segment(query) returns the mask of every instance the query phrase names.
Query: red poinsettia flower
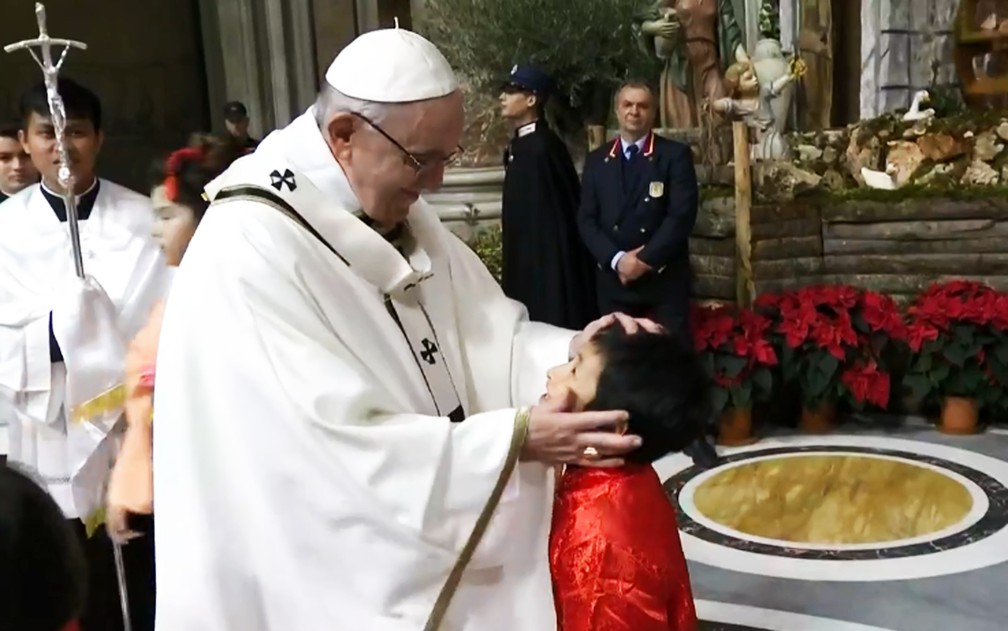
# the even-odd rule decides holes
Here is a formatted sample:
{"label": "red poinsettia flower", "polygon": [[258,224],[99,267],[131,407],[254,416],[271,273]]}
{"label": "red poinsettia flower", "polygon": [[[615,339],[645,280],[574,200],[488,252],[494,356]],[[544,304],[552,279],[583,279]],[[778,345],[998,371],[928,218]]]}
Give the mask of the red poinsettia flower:
{"label": "red poinsettia flower", "polygon": [[866,291],[861,295],[860,306],[860,312],[867,326],[874,332],[883,332],[893,339],[905,340],[906,330],[902,315],[897,305],[890,297],[871,291]]}
{"label": "red poinsettia flower", "polygon": [[907,341],[910,348],[913,352],[919,352],[926,341],[933,341],[937,339],[939,334],[939,329],[928,321],[923,320],[913,322],[907,326]]}
{"label": "red poinsettia flower", "polygon": [[867,403],[884,408],[888,403],[890,392],[890,377],[888,373],[880,371],[874,360],[856,362],[841,373],[840,380],[846,386],[855,402],[862,404]]}
{"label": "red poinsettia flower", "polygon": [[821,319],[815,323],[811,337],[818,346],[824,349],[842,362],[846,357],[846,349],[857,345],[858,340],[854,330],[849,312],[842,311],[831,321]]}

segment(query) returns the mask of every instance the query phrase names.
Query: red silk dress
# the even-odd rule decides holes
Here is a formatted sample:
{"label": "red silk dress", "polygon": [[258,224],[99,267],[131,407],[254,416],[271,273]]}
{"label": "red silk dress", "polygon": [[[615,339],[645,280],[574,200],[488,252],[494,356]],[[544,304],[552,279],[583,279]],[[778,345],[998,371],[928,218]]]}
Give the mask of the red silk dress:
{"label": "red silk dress", "polygon": [[634,464],[615,469],[569,468],[559,483],[555,500],[549,550],[559,631],[696,631],[698,625],[687,568],[678,531],[675,512],[652,466]]}

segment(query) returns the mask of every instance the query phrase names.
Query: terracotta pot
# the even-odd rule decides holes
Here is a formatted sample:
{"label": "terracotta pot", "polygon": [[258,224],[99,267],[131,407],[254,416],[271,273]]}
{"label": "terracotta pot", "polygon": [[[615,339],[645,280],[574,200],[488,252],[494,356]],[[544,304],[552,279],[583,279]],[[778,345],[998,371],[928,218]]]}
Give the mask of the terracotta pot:
{"label": "terracotta pot", "polygon": [[837,410],[835,404],[831,403],[821,403],[818,407],[811,409],[803,406],[799,424],[799,429],[807,433],[817,434],[831,431],[835,428],[837,416]]}
{"label": "terracotta pot", "polygon": [[752,407],[730,408],[723,413],[719,422],[718,444],[729,446],[738,446],[752,444],[760,439],[752,435]]}
{"label": "terracotta pot", "polygon": [[950,396],[943,399],[940,420],[938,426],[939,431],[948,434],[962,435],[978,433],[978,405],[976,399]]}

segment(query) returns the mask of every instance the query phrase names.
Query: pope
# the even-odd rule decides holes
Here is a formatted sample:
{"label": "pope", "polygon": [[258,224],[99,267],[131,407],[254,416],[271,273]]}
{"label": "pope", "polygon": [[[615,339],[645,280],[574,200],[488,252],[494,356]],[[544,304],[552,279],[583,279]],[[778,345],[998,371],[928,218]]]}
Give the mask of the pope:
{"label": "pope", "polygon": [[599,330],[618,321],[629,331],[652,324],[615,315],[593,323],[580,333],[528,321],[524,307],[506,298],[475,254],[445,228],[420,194],[440,187],[446,166],[457,156],[463,128],[463,99],[452,68],[432,43],[404,29],[386,29],[360,35],[335,58],[314,106],[206,186],[211,204],[180,266],[166,306],[156,371],[154,482],[159,631],[370,629],[388,631],[434,629],[495,631],[556,628],[547,550],[555,463],[613,467],[641,441],[611,430],[628,417],[624,411],[567,412],[534,405],[545,368],[564,361]]}

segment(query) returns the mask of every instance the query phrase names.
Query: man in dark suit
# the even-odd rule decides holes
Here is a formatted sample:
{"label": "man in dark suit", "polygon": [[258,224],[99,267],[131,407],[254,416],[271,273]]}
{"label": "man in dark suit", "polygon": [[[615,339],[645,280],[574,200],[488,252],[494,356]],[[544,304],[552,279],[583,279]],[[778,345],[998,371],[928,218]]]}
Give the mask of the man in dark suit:
{"label": "man in dark suit", "polygon": [[[588,154],[583,170],[581,200],[578,215],[579,231],[597,265],[596,284],[601,313],[621,312],[638,317],[650,317],[691,343],[688,319],[691,284],[688,240],[697,216],[698,187],[691,150],[688,146],[656,135],[652,129],[655,113],[654,93],[646,83],[630,82],[621,86],[615,98],[615,111],[619,125],[619,137]],[[708,466],[717,461],[716,452],[702,439],[685,451],[700,465]]]}
{"label": "man in dark suit", "polygon": [[653,92],[645,83],[627,83],[618,90],[615,102],[620,134],[615,140],[588,154],[583,171],[581,200],[578,219],[581,236],[597,263],[596,280],[599,305],[603,314],[618,311],[640,317],[647,316],[661,322],[670,330],[686,332],[691,286],[688,239],[697,217],[698,188],[691,151],[688,146],[654,134],[652,128],[655,112]]}

